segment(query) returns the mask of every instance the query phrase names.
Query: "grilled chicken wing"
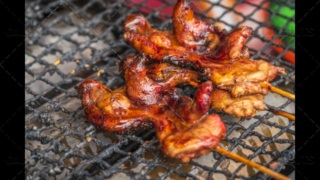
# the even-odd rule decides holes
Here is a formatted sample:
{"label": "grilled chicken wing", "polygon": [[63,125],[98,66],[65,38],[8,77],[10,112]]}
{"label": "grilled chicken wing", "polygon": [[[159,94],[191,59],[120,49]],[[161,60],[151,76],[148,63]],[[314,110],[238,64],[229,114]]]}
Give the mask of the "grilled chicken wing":
{"label": "grilled chicken wing", "polygon": [[132,14],[127,17],[124,24],[123,28],[125,32],[124,35],[124,40],[131,44],[135,49],[151,59],[152,58],[160,60],[163,59],[168,59],[170,58],[187,60],[192,57],[208,59],[198,52],[191,52],[186,48],[180,45],[174,35],[173,31],[161,31],[151,28],[149,23],[145,17],[139,14]]}
{"label": "grilled chicken wing", "polygon": [[146,111],[136,105],[127,97],[126,92],[126,85],[114,91],[112,91],[97,81],[92,79],[88,79],[81,83],[78,89],[78,94],[82,101],[82,105],[84,108],[88,121],[97,127],[101,128],[107,131],[119,131],[123,132],[132,128],[141,127],[148,124],[147,120],[148,120],[149,111]]}
{"label": "grilled chicken wing", "polygon": [[[174,88],[166,88],[156,84],[146,76],[146,71],[143,61],[132,62],[130,68],[125,69],[125,77],[127,81],[126,85],[114,91],[112,91],[97,81],[90,79],[86,80],[80,84],[78,91],[79,96],[82,100],[82,105],[85,109],[86,116],[91,123],[108,131],[124,131],[134,127],[139,127],[148,125],[149,120],[155,126],[157,135],[161,145],[160,147],[163,153],[171,157],[179,158],[183,162],[189,162],[190,158],[197,157],[202,154],[206,154],[210,152],[212,148],[216,147],[221,139],[225,137],[225,126],[219,116],[214,114],[208,115],[210,104],[210,97],[212,90],[212,83],[209,81],[200,84],[195,94],[193,99],[186,96],[176,96]],[[130,90],[129,86],[142,86],[144,87]],[[158,107],[156,103],[161,103]]]}
{"label": "grilled chicken wing", "polygon": [[[212,151],[215,147],[219,145],[220,140],[225,137],[225,126],[223,122],[217,114],[211,114],[204,117],[198,123],[193,126],[189,127],[184,125],[179,128],[179,129],[175,131],[171,129],[165,132],[166,138],[163,139],[161,147],[160,147],[164,154],[170,157],[173,157],[181,159],[181,161],[185,163],[190,161],[190,158],[195,158],[202,154],[205,155]],[[159,134],[166,130],[161,131],[157,128],[162,126],[156,125],[157,132],[159,138]],[[166,126],[167,130],[171,127]]]}
{"label": "grilled chicken wing", "polygon": [[[213,89],[210,97],[211,105],[214,111],[223,112],[241,118],[251,118],[256,114],[256,110],[266,110],[266,106],[264,102],[264,96],[260,94],[246,96],[235,98],[232,97],[229,91],[217,89]],[[147,67],[147,76],[155,81],[159,84],[165,87],[170,88],[180,84],[187,84],[198,87],[200,83],[204,81],[204,79],[201,74],[196,71],[183,68],[167,63],[153,63]]]}
{"label": "grilled chicken wing", "polygon": [[[138,52],[140,52],[146,56],[159,60],[166,59],[170,59],[180,61],[209,60],[214,60],[221,63],[234,61],[242,57],[249,57],[248,49],[244,45],[246,40],[253,32],[251,28],[243,26],[234,30],[229,34],[225,31],[221,31],[214,27],[210,26],[199,20],[204,27],[200,26],[198,30],[184,29],[175,28],[175,34],[171,31],[160,31],[152,28],[146,18],[139,14],[131,14],[126,19],[123,28],[125,32],[124,36],[124,40],[131,44]],[[189,40],[183,40],[182,36],[190,36]],[[196,27],[196,25],[188,24],[183,26],[188,26]],[[207,34],[204,29],[211,29]],[[183,31],[178,33],[179,37],[176,31]],[[194,41],[199,40],[198,44]],[[175,24],[179,24],[179,22],[174,22]]]}
{"label": "grilled chicken wing", "polygon": [[[248,37],[250,37],[253,33],[252,28],[244,26],[239,27],[234,30],[229,34],[224,30],[220,30],[219,26],[214,26],[203,21],[198,19],[194,19],[193,11],[191,8],[189,0],[178,0],[177,4],[175,5],[172,18],[173,20],[174,33],[179,43],[183,46],[190,50],[201,52],[205,52],[210,53],[206,56],[211,59],[218,60],[226,60],[233,61],[238,60],[240,56],[242,51],[246,52],[247,50],[245,46],[245,43]],[[242,55],[247,57],[250,54],[244,53]]]}
{"label": "grilled chicken wing", "polygon": [[[239,60],[229,63],[233,59],[215,60],[209,58],[210,55],[204,55],[195,51],[189,51],[186,47],[180,46],[178,42],[171,31],[159,31],[151,28],[146,19],[141,15],[129,15],[126,20],[124,27],[125,33],[123,38],[127,41],[140,52],[148,57],[148,59],[155,59],[159,61],[167,61],[173,64],[178,64],[185,67],[194,66],[211,80],[216,87],[226,90],[230,90],[233,97],[237,97],[254,94],[267,94],[268,90],[259,85],[260,81],[266,83],[273,79],[278,73],[285,73],[283,68],[276,67],[264,61],[255,61],[245,58],[240,58]],[[242,55],[248,54],[247,48],[243,48],[244,40],[242,40],[241,29],[249,29],[241,26],[229,34],[228,41],[220,42],[226,44],[225,48],[220,48],[219,51],[225,51],[220,55],[225,57],[230,55],[235,53],[241,56],[241,52],[235,49],[244,49]],[[230,44],[234,43],[234,49],[226,53]]]}

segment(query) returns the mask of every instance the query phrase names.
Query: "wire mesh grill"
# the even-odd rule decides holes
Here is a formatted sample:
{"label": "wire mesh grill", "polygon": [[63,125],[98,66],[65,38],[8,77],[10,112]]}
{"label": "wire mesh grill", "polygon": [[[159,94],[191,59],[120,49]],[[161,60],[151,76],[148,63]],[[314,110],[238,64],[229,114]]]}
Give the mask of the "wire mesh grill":
{"label": "wire mesh grill", "polygon": [[[26,166],[25,171],[27,179],[160,179],[242,179],[259,178],[266,179],[267,177],[253,169],[214,152],[200,158],[191,160],[189,164],[182,164],[175,160],[164,156],[158,148],[158,142],[153,129],[141,130],[121,135],[101,131],[88,123],[85,116],[75,89],[77,85],[87,78],[97,79],[113,90],[126,83],[118,72],[118,66],[120,59],[136,52],[131,46],[124,42],[122,26],[126,17],[134,13],[141,13],[151,22],[153,27],[162,30],[172,29],[171,14],[175,2],[163,0],[115,1],[93,0],[72,1],[62,0],[52,0],[50,1],[27,1],[25,5],[26,11],[25,71],[26,79],[25,83],[26,93],[25,146]],[[236,123],[239,119],[220,113],[227,128],[226,138],[221,143],[222,147],[265,166],[275,162],[279,165],[275,170],[279,170],[295,157],[294,138],[295,134],[294,123],[267,112],[261,112],[249,120],[241,119],[241,124]],[[274,42],[275,37],[282,37],[288,23],[294,21],[294,18],[289,19],[285,27],[278,29],[256,19],[254,14],[262,10],[269,12],[269,19],[275,15],[281,16],[278,11],[272,12],[262,6],[266,1],[257,3],[250,1],[239,1],[231,7],[226,6],[223,1],[206,1],[211,4],[207,9],[200,9],[195,3],[193,6],[197,16],[215,23],[222,22],[229,31],[249,20],[254,26],[255,34],[247,40],[252,59],[263,59],[278,66],[285,67],[287,75],[282,75],[276,78],[271,84],[293,93],[295,72],[294,66],[281,58],[289,50],[294,52],[293,46],[294,41],[289,45],[281,45]],[[267,104],[275,109],[287,110],[295,104],[291,100],[274,94],[275,99],[269,98]],[[270,41],[260,32],[263,27],[272,28],[279,33]],[[234,9],[242,4],[252,7],[252,11],[245,16]],[[213,19],[207,16],[208,12],[216,7],[225,11]],[[240,17],[240,21],[232,24],[223,19],[230,13]],[[284,47],[284,51],[280,54],[273,53],[272,46]],[[258,41],[264,46],[260,48],[249,46],[250,42]],[[182,89],[182,94],[192,94],[192,88],[188,86]],[[285,6],[292,7],[289,2],[273,1]],[[279,104],[268,104],[276,100]],[[287,32],[285,36],[295,36]]]}

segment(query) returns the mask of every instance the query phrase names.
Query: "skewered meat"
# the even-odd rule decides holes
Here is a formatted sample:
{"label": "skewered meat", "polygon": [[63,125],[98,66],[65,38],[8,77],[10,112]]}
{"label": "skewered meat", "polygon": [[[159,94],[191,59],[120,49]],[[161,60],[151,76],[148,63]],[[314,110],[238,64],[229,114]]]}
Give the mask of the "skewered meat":
{"label": "skewered meat", "polygon": [[[228,91],[216,89],[213,89],[210,98],[211,102],[211,106],[215,111],[222,112],[241,118],[251,118],[256,114],[256,110],[266,110],[266,106],[264,102],[264,96],[260,94],[254,95],[245,96],[236,98],[232,98],[230,93]],[[166,63],[153,63],[147,67],[147,76],[155,81],[159,84],[165,87],[170,88],[180,84],[187,84],[198,87],[199,85],[204,79],[201,74],[193,70],[190,70]]]}
{"label": "skewered meat", "polygon": [[[159,63],[156,61],[148,61],[149,65],[147,66],[147,70],[146,72],[148,77],[154,81],[158,83],[157,84],[170,88],[174,87],[179,84],[182,85],[188,84],[191,85],[198,87],[200,82],[203,82],[204,78],[203,77],[200,73],[197,73],[195,69],[191,70],[193,68],[189,69],[183,68],[167,63]],[[119,67],[119,73],[120,71],[122,76],[126,76],[125,75],[124,73],[126,68],[130,68],[131,64],[138,59],[132,56],[127,56],[127,57]],[[147,62],[148,59],[143,60]]]}
{"label": "skewered meat", "polygon": [[[183,46],[190,50],[201,52],[207,52],[210,59],[218,60],[228,60],[233,61],[238,60],[242,51],[248,52],[245,46],[246,39],[251,36],[253,32],[252,28],[244,26],[239,27],[234,30],[229,34],[224,30],[222,31],[218,26],[214,26],[203,21],[198,19],[194,19],[193,11],[188,0],[178,0],[177,4],[175,5],[172,18],[173,20],[174,33],[179,43]],[[249,54],[244,53],[247,57]]]}
{"label": "skewered meat", "polygon": [[261,86],[259,82],[263,82],[267,83],[273,79],[279,74],[285,74],[285,69],[271,65],[271,64],[261,60],[241,59],[232,63],[225,64],[221,64],[209,62],[199,61],[195,64],[195,67],[201,68],[202,72],[211,80],[215,86],[221,89],[231,91],[232,97],[238,97],[255,94],[259,94],[268,95],[268,89]]}
{"label": "skewered meat", "polygon": [[[159,31],[151,28],[146,19],[141,15],[129,15],[125,22],[124,29],[126,32],[124,35],[124,39],[130,43],[139,52],[146,55],[150,59],[155,59],[161,61],[168,61],[174,64],[178,64],[184,66],[194,66],[210,79],[216,87],[226,90],[230,90],[232,97],[237,97],[254,94],[262,94],[266,95],[268,91],[267,88],[264,88],[258,83],[263,82],[268,82],[274,78],[279,73],[285,73],[283,68],[276,67],[264,61],[255,61],[245,58],[241,58],[238,60],[231,63],[229,59],[220,61],[208,58],[209,56],[201,54],[195,51],[191,52],[184,47],[180,46],[171,31]],[[238,34],[239,29],[237,29],[228,35],[233,39],[232,41],[236,42],[235,37],[239,37],[239,35],[231,35],[234,33]],[[244,41],[237,41],[241,43],[234,48],[243,47]],[[245,48],[243,54],[248,54]],[[224,43],[228,44],[229,40]]]}
{"label": "skewered meat", "polygon": [[146,56],[159,60],[172,58],[179,59],[187,60],[191,58],[202,58],[207,59],[206,57],[197,52],[192,52],[184,47],[180,46],[179,42],[176,39],[173,31],[160,31],[152,28],[146,18],[139,14],[132,14],[127,17],[123,28],[125,32],[124,35],[124,40],[131,44],[138,52],[140,52]]}
{"label": "skewered meat", "polygon": [[96,126],[101,128],[107,131],[119,131],[123,132],[132,128],[147,126],[148,122],[147,123],[148,117],[146,111],[133,104],[126,95],[126,85],[114,91],[112,91],[97,81],[92,79],[88,79],[83,82],[79,85],[78,92],[79,96],[82,100],[82,105],[85,109],[85,113],[89,122]]}
{"label": "skewered meat", "polygon": [[[166,126],[167,131],[164,130],[160,131],[161,124],[155,124],[157,130],[158,138],[160,133],[164,132],[162,135],[166,137],[162,141],[161,149],[167,156],[181,159],[181,163],[182,162],[186,163],[190,161],[190,158],[195,158],[202,154],[205,155],[212,151],[215,147],[219,145],[220,140],[225,137],[225,125],[217,114],[211,114],[206,116],[193,126],[189,127],[189,125],[182,125],[178,128],[174,128]],[[175,123],[171,123],[172,126]],[[161,122],[160,120],[156,122]]]}
{"label": "skewered meat", "polygon": [[257,110],[260,111],[266,110],[267,108],[264,102],[264,96],[260,94],[254,95],[245,96],[236,98],[232,98],[229,92],[228,92],[224,90],[215,89],[212,93],[210,99],[211,97],[211,106],[215,111],[220,112],[224,112],[228,114],[233,115],[240,118],[251,118],[255,116]]}
{"label": "skewered meat", "polygon": [[231,91],[232,97],[238,97],[256,94],[268,95],[268,89],[263,87],[258,83],[263,82],[267,83],[276,77],[277,74],[285,74],[285,70],[282,68],[274,66],[262,60],[258,60],[256,61],[248,59],[241,59],[232,63],[224,64],[214,63],[210,61],[196,61],[193,67],[197,67],[197,69],[201,69],[203,74],[207,76],[213,83],[217,87],[221,89]]}
{"label": "skewered meat", "polygon": [[[212,90],[212,83],[209,81],[200,84],[194,96],[193,100],[186,96],[177,96],[174,88],[166,88],[156,84],[146,76],[146,70],[143,60],[132,62],[131,66],[125,69],[125,77],[127,84],[119,89],[112,91],[97,81],[90,79],[86,80],[80,84],[78,91],[79,96],[82,100],[82,105],[85,109],[86,116],[91,123],[108,131],[124,131],[136,127],[141,127],[148,124],[149,120],[155,126],[157,135],[161,146],[161,150],[168,156],[178,158],[183,162],[189,162],[190,158],[196,157],[202,154],[208,154],[212,149],[218,145],[220,140],[225,137],[225,126],[219,116],[214,114],[208,115],[210,104],[210,97]],[[131,86],[138,86],[138,88],[130,90]],[[157,106],[158,102],[161,105]]]}
{"label": "skewered meat", "polygon": [[[249,57],[248,49],[244,46],[246,40],[252,33],[252,29],[244,26],[233,30],[229,35],[226,31],[221,31],[210,26],[206,25],[212,31],[206,36],[204,30],[199,29],[198,32],[191,31],[196,35],[202,34],[203,38],[202,42],[193,44],[190,40],[182,44],[179,42],[182,41],[181,36],[177,41],[176,34],[171,31],[160,31],[152,28],[146,18],[139,14],[131,14],[126,19],[123,28],[125,32],[124,36],[124,40],[131,44],[137,51],[151,58],[151,57],[158,60],[167,59],[182,61],[209,60],[214,60],[221,63],[235,61],[241,57],[245,58]],[[217,39],[216,42],[212,43],[207,47],[212,38]],[[186,30],[180,30],[186,34],[188,29]],[[192,38],[198,40],[197,36]],[[204,22],[200,23],[204,25]]]}

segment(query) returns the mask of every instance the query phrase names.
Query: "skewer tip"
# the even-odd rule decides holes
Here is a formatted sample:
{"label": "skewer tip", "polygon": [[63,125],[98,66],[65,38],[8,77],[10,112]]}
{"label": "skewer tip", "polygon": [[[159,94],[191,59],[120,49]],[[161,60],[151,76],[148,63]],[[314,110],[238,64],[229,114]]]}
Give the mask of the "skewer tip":
{"label": "skewer tip", "polygon": [[260,82],[260,85],[265,88],[269,89],[271,91],[279,94],[285,97],[289,98],[293,100],[295,100],[295,95],[288,92],[282,90],[278,88],[272,86],[268,83],[262,82]]}
{"label": "skewer tip", "polygon": [[264,173],[265,173],[274,178],[280,180],[289,180],[291,179],[287,177],[268,168],[253,162],[238,155],[224,149],[220,147],[215,147],[217,148],[213,149],[222,155],[229,157],[235,160],[243,163],[250,166],[255,168],[259,170]]}

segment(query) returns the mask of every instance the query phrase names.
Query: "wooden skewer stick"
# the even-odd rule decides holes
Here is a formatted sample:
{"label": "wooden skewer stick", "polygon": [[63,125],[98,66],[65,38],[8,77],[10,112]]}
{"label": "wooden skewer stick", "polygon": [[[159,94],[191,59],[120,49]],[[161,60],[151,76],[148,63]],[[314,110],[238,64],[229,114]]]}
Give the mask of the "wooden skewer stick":
{"label": "wooden skewer stick", "polygon": [[250,166],[255,168],[261,171],[262,172],[267,174],[276,179],[281,180],[289,180],[291,179],[287,177],[270,169],[258,164],[251,161],[247,159],[235,154],[220,147],[216,147],[215,150],[216,151],[220,153],[220,154],[231,158],[235,160],[243,163]]}
{"label": "wooden skewer stick", "polygon": [[274,109],[270,107],[268,107],[268,110],[275,115],[279,115],[287,118],[290,120],[295,121],[295,116],[291,114],[278,110]]}
{"label": "wooden skewer stick", "polygon": [[273,113],[272,111],[273,114],[278,115],[285,117],[286,117],[290,120],[295,121],[295,116],[282,111],[276,110],[275,109]]}
{"label": "wooden skewer stick", "polygon": [[[290,120],[295,121],[295,116],[291,114],[278,110],[277,110],[270,108],[268,110],[275,115],[279,115],[287,118]],[[239,124],[243,121],[239,120],[238,123]]]}
{"label": "wooden skewer stick", "polygon": [[269,90],[279,94],[283,96],[287,97],[293,100],[295,100],[295,95],[282,90],[278,88],[272,86],[268,83],[260,82],[260,85],[265,88],[268,88]]}

